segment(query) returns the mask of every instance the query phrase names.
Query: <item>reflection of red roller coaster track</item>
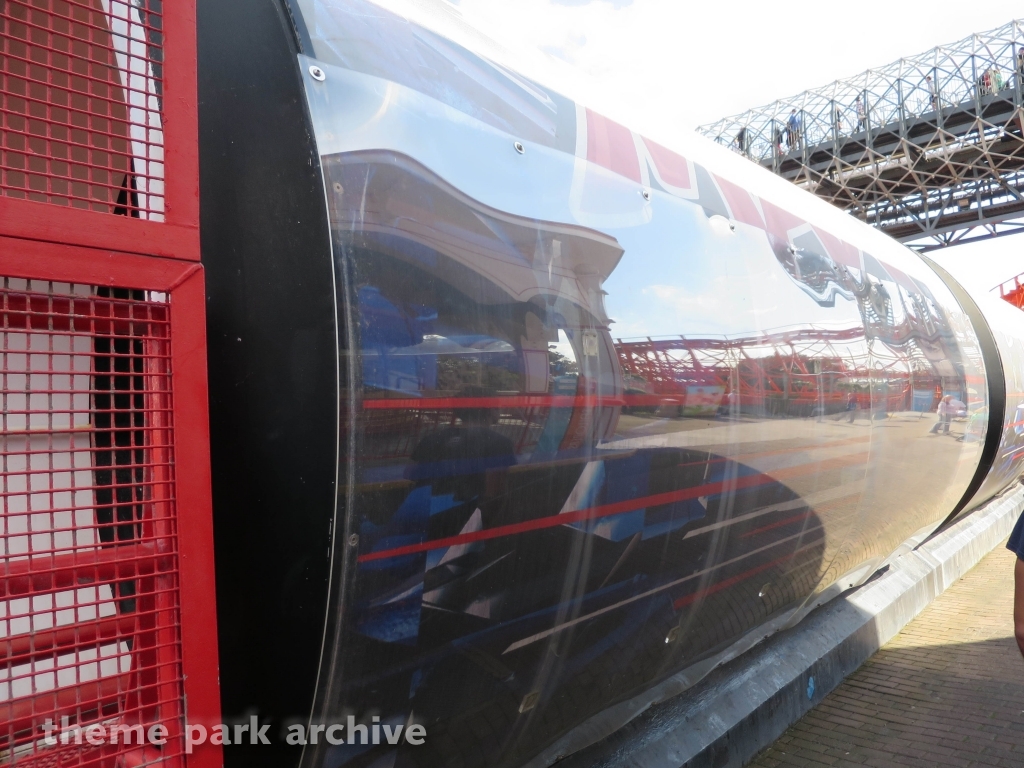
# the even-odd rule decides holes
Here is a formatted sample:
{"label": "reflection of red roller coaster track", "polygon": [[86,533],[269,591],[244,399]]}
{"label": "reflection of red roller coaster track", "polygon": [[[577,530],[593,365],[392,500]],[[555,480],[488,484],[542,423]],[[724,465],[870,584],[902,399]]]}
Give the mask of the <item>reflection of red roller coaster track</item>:
{"label": "reflection of red roller coaster track", "polygon": [[[665,402],[684,405],[690,387],[712,387],[723,393],[737,394],[739,405],[762,406],[772,400],[833,409],[844,403],[857,382],[866,383],[871,375],[866,346],[856,344],[865,338],[863,328],[835,329],[800,328],[789,331],[735,338],[651,338],[616,342],[616,347],[627,382],[627,391],[641,389],[648,394],[666,398]],[[908,371],[875,366],[874,380],[884,379],[888,385],[887,405],[890,410],[903,407],[910,385]],[[870,396],[863,391],[857,395],[860,407],[869,407]]]}
{"label": "reflection of red roller coaster track", "polygon": [[[713,414],[721,405],[742,406],[760,413],[807,417],[815,411],[834,412],[845,409],[850,393],[854,394],[859,409],[881,408],[892,411],[908,408],[911,388],[909,361],[903,354],[869,356],[863,328],[828,329],[805,327],[753,336],[690,339],[683,337],[618,341],[614,344],[622,369],[625,392],[615,395],[502,394],[484,397],[445,396],[433,397],[368,397],[362,403],[364,459],[408,457],[425,433],[456,425],[460,408],[495,409],[493,428],[513,441],[517,453],[535,449],[556,409],[564,412],[566,434],[590,432],[589,419],[610,408],[642,409],[677,408],[690,415]],[[927,382],[914,382],[914,387],[930,387],[938,383],[929,377]]]}

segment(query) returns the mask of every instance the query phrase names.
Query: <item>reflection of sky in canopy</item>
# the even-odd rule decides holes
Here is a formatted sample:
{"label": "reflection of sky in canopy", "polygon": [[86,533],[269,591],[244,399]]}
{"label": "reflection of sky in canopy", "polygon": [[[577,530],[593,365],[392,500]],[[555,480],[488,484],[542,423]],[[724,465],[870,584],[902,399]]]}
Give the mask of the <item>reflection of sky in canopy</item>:
{"label": "reflection of sky in canopy", "polygon": [[765,233],[740,223],[732,234],[716,234],[700,206],[655,193],[654,216],[648,225],[612,231],[626,252],[617,268],[604,283],[607,313],[612,320],[611,334],[616,340],[643,337],[722,335],[735,336],[798,327],[848,328],[862,325],[856,302],[837,296],[834,307],[822,307],[796,284],[773,254]]}

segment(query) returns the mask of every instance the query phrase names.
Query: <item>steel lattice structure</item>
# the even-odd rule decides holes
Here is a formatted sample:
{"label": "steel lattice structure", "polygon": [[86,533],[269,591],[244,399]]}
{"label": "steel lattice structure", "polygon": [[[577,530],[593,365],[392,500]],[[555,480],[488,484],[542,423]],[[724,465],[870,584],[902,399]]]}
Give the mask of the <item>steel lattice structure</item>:
{"label": "steel lattice structure", "polygon": [[699,127],[698,131],[746,156],[904,242],[925,250],[1024,230],[1024,147],[1022,101],[1024,62],[1024,21],[1016,20],[992,31],[972,36],[820,88]]}

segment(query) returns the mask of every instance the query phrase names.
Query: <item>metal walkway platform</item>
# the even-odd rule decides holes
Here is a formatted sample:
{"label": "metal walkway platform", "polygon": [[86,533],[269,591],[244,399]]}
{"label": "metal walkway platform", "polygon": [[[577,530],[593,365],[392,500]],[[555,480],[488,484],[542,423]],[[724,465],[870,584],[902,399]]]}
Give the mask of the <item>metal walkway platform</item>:
{"label": "metal walkway platform", "polygon": [[1024,230],[1024,22],[1014,21],[1007,25],[864,73],[703,126],[698,131],[750,158],[898,239],[926,249]]}

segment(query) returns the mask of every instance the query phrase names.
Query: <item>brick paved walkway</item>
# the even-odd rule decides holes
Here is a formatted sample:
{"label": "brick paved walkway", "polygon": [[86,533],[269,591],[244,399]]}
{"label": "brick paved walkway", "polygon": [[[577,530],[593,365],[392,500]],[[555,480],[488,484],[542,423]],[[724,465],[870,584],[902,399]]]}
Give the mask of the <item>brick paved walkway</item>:
{"label": "brick paved walkway", "polygon": [[958,582],[941,595],[897,636],[749,765],[756,767],[842,768],[858,766],[932,768],[986,766],[1024,768],[1024,665],[1012,636],[1013,555],[1001,545]]}

